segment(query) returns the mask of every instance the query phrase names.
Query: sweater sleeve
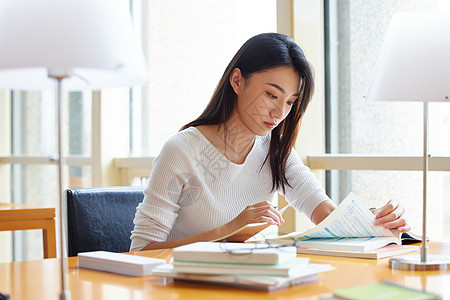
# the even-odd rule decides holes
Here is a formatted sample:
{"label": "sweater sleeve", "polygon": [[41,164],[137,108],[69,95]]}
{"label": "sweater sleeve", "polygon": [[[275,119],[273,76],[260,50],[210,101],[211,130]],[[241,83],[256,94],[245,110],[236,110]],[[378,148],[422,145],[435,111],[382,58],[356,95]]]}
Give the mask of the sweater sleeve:
{"label": "sweater sleeve", "polygon": [[157,158],[155,158],[151,174],[147,186],[144,190],[144,200],[137,206],[134,222],[134,228],[131,234],[131,244],[130,251],[138,251],[150,243],[154,242],[165,241],[178,215],[177,212],[180,207],[178,203],[182,189],[187,177],[186,174],[191,174],[194,170],[189,158],[192,157],[192,150],[188,142],[182,139],[179,135],[175,135],[166,142]]}
{"label": "sweater sleeve", "polygon": [[330,199],[326,194],[321,184],[309,168],[304,165],[297,153],[293,148],[288,159],[286,167],[286,175],[288,182],[291,185],[285,187],[286,199],[290,205],[294,207],[295,209],[304,213],[310,219],[315,208],[324,201]]}

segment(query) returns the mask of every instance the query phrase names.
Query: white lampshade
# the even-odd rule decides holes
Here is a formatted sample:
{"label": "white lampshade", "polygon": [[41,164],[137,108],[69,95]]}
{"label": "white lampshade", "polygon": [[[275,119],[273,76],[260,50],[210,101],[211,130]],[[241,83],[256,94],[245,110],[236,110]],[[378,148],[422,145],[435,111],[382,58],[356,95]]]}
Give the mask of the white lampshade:
{"label": "white lampshade", "polygon": [[147,65],[137,38],[134,34],[127,1],[121,0],[1,0],[0,5],[0,88],[41,90],[55,88],[55,80],[48,78],[48,74],[71,76],[63,81],[63,89],[67,90],[100,89],[106,87],[139,85],[147,82],[148,76]]}
{"label": "white lampshade", "polygon": [[450,14],[440,13],[401,13],[393,16],[385,41],[376,64],[371,85],[366,98],[370,100],[393,101],[449,101],[450,93]]}

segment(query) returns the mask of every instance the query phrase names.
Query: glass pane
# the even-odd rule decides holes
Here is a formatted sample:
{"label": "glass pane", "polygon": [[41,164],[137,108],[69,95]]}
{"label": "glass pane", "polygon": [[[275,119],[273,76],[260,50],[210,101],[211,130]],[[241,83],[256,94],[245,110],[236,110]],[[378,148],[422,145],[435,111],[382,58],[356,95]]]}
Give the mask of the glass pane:
{"label": "glass pane", "polygon": [[[57,134],[55,96],[54,91],[36,92],[14,91],[12,105],[12,155],[51,156],[57,155]],[[57,227],[59,227],[59,203],[58,170],[56,165],[19,164],[12,167],[12,202],[48,207],[55,207],[57,211]],[[91,92],[72,92],[63,94],[63,115],[64,125],[63,140],[65,152],[71,155],[91,156]],[[42,259],[43,255],[42,244],[42,230],[37,230],[15,231],[13,235],[14,253],[14,260],[18,261],[23,260]],[[72,166],[64,168],[64,187],[91,187],[91,167]],[[59,233],[56,238],[59,240]]]}
{"label": "glass pane", "polygon": [[[40,206],[45,207],[56,207],[56,227],[59,228],[59,209],[58,170],[56,165],[13,165],[12,173],[13,175],[13,202]],[[26,230],[22,231],[13,232],[14,256],[15,261],[43,259],[42,230]],[[64,169],[65,185],[74,188],[84,188],[91,187],[91,167],[70,167]],[[59,250],[59,229],[57,229],[57,247]],[[70,177],[66,176],[70,173]]]}
{"label": "glass pane", "polygon": [[276,31],[276,0],[205,0],[139,1],[133,0],[133,6],[141,5],[142,30],[144,49],[149,63],[150,81],[148,86],[133,92],[132,119],[132,155],[157,155],[164,142],[185,124],[194,119],[202,112],[209,100],[225,68],[239,47],[250,37],[261,32]]}
{"label": "glass pane", "polygon": [[92,187],[92,176],[91,167],[89,166],[69,166],[68,169],[69,176],[68,185],[71,188],[88,188]]}
{"label": "glass pane", "polygon": [[[12,95],[12,154],[17,155],[49,156],[57,154],[57,122],[55,93],[51,91],[42,92],[14,91]],[[91,92],[72,92],[63,94],[63,107],[64,113],[63,117],[65,132],[63,132],[63,138],[64,148],[68,154],[90,156],[91,152],[91,130],[92,126],[91,115]]]}
{"label": "glass pane", "polygon": [[[328,87],[336,92],[330,101],[338,111],[338,119],[329,128],[340,128],[329,142],[337,146],[330,152],[343,153],[385,155],[423,155],[423,104],[404,102],[369,102],[364,100],[364,96],[367,92],[375,63],[381,49],[392,15],[397,12],[416,11],[441,11],[448,8],[446,1],[432,0],[411,0],[407,1],[374,0],[370,1],[337,1],[335,13],[337,27],[330,30],[336,30],[336,60],[330,60],[331,74],[338,74],[336,84]],[[382,172],[343,171],[331,179],[339,186],[339,200],[343,199],[349,191],[353,191],[372,206],[381,205],[391,198],[398,198],[407,209],[409,220],[413,220],[413,231],[421,234],[422,221],[422,172]],[[443,230],[444,218],[449,220],[450,214],[443,214],[444,199],[448,198],[449,183],[448,174],[441,172],[430,172],[428,182],[429,216],[428,235],[433,238],[442,238],[445,232],[450,235],[450,229]],[[430,103],[429,116],[429,150],[432,156],[450,156],[450,140],[448,134],[450,127],[450,103]]]}
{"label": "glass pane", "polygon": [[55,96],[53,92],[42,92],[14,91],[12,95],[12,154],[17,155],[54,155],[57,151],[56,113],[55,102]]}
{"label": "glass pane", "polygon": [[68,106],[68,141],[67,139],[68,147],[68,155],[75,155],[90,156],[92,147],[92,93],[88,91],[86,92],[71,92],[67,94]]}
{"label": "glass pane", "polygon": [[[348,193],[352,191],[357,195],[359,199],[369,207],[379,207],[385,204],[388,200],[393,199],[400,200],[407,210],[406,216],[408,221],[412,227],[412,232],[422,235],[422,218],[423,196],[422,190],[423,182],[423,173],[420,171],[409,172],[401,171],[348,171],[346,175],[351,182],[351,189],[344,191]],[[450,226],[444,228],[443,224],[444,216],[444,204],[446,211],[450,209],[444,200],[450,198],[450,172],[428,172],[427,236],[433,239],[437,239],[441,240],[444,235],[444,231],[450,232]]]}
{"label": "glass pane", "polygon": [[[13,188],[12,199],[14,203],[30,204],[45,207],[53,207],[58,209],[59,205],[58,191],[57,166],[51,165],[42,166],[40,165],[13,165],[12,172],[12,180]],[[42,230],[26,230],[24,231],[13,232],[14,256],[15,261],[43,259]],[[57,240],[59,238],[57,233]]]}

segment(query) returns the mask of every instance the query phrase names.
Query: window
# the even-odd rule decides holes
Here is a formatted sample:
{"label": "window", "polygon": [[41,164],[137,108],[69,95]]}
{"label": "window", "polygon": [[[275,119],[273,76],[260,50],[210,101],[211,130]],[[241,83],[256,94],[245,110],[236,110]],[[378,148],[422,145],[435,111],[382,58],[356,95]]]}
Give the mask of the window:
{"label": "window", "polygon": [[[198,116],[206,105],[227,64],[244,41],[258,33],[276,30],[276,0],[217,0],[174,0],[170,1],[154,0],[130,0],[131,10],[143,40],[143,47],[149,63],[150,73],[150,82],[148,86],[130,92],[116,89],[104,90],[100,93],[84,92],[64,93],[63,97],[65,121],[64,147],[69,155],[64,171],[66,180],[65,186],[72,188],[111,185],[102,178],[115,171],[112,162],[113,158],[127,156],[130,152],[135,156],[156,156],[164,142],[183,125]],[[39,92],[25,92],[13,91],[11,105],[0,102],[10,112],[8,126],[0,124],[0,135],[10,137],[4,140],[12,147],[1,147],[5,157],[4,165],[12,164],[12,175],[5,171],[7,178],[11,178],[11,193],[13,202],[58,207],[57,166],[49,163],[48,156],[56,154],[56,127],[55,96],[53,91]],[[41,231],[14,232],[14,261],[42,259],[42,246]],[[119,139],[121,143],[109,144],[111,139]],[[123,103],[129,101],[130,107],[123,108]],[[8,239],[0,236],[0,243]]]}
{"label": "window", "polygon": [[[57,151],[55,95],[53,91],[37,92],[13,91],[11,99],[12,141],[11,154],[37,160],[54,155]],[[17,203],[32,204],[47,207],[59,207],[58,188],[58,171],[56,165],[42,164],[35,162],[12,165],[12,202]],[[64,146],[69,155],[90,156],[91,152],[91,98],[89,92],[72,92],[64,94],[65,110],[67,114],[65,128],[66,128]],[[42,257],[42,234],[39,230],[13,231],[14,251],[14,260],[23,260],[38,259]],[[91,187],[90,176],[90,167],[80,166],[70,166],[66,172],[67,186],[74,187]]]}
{"label": "window", "polygon": [[185,124],[199,116],[209,101],[227,65],[242,44],[251,37],[262,32],[277,32],[276,0],[201,0],[143,1],[133,0],[133,15],[140,24],[144,51],[149,62],[150,81],[147,87],[133,89],[131,104],[131,155],[136,156],[157,156],[165,141]]}
{"label": "window", "polygon": [[[431,0],[398,1],[378,0],[374,1],[327,1],[327,15],[329,23],[327,39],[328,47],[328,120],[328,153],[339,153],[383,155],[423,156],[423,132],[422,103],[396,102],[366,102],[363,97],[370,83],[372,73],[393,13],[408,11],[440,11],[449,8],[445,1]],[[364,201],[373,207],[381,205],[391,198],[398,198],[407,208],[407,216],[412,222],[414,232],[421,233],[421,223],[414,220],[422,220],[422,172],[384,171],[332,171],[328,177],[333,195],[341,200],[352,190]],[[450,237],[450,227],[444,225],[450,219],[449,208],[444,201],[450,197],[450,169],[446,172],[429,172],[428,187],[428,234],[432,238]],[[448,134],[450,127],[450,103],[430,103],[429,153],[433,156],[450,156],[450,141]]]}
{"label": "window", "polygon": [[204,0],[141,1],[133,0],[134,16],[138,16],[142,24],[142,34],[145,53],[149,62],[150,78],[149,86],[135,90],[132,105],[132,155],[137,156],[156,156],[165,141],[185,124],[193,120],[203,111],[227,65],[240,46],[251,36],[264,32],[276,32],[276,0],[220,0],[216,1]]}

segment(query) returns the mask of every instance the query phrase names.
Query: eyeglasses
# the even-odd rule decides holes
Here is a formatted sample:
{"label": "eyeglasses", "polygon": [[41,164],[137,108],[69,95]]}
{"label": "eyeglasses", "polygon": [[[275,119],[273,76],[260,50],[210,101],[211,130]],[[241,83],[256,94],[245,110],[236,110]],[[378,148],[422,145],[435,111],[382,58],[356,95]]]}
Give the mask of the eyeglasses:
{"label": "eyeglasses", "polygon": [[296,238],[289,238],[293,241],[287,242],[287,241],[282,244],[275,244],[266,239],[265,238],[264,243],[247,243],[243,245],[234,243],[227,243],[226,240],[220,242],[220,248],[223,252],[228,253],[235,255],[247,255],[254,252],[254,251],[272,249],[277,249],[289,251],[293,247],[298,248],[298,243]]}

